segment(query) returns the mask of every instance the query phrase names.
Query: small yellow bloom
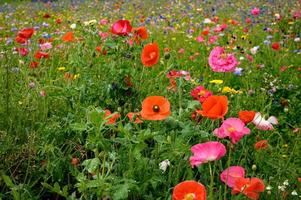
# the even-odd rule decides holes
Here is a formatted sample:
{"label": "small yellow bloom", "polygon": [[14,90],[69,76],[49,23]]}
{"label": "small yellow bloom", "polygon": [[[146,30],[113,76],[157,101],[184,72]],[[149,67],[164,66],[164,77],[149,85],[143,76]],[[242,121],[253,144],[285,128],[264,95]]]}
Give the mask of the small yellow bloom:
{"label": "small yellow bloom", "polygon": [[66,68],[64,67],[60,67],[56,69],[59,69],[57,70],[62,72],[65,71]]}
{"label": "small yellow bloom", "polygon": [[213,83],[218,85],[223,83],[223,80],[211,80],[210,83]]}
{"label": "small yellow bloom", "polygon": [[73,77],[74,80],[80,77],[80,74],[78,74],[74,75],[74,79]]}
{"label": "small yellow bloom", "polygon": [[222,93],[226,93],[237,94],[241,94],[242,92],[243,91],[236,90],[232,88],[226,86],[226,87],[223,88]]}
{"label": "small yellow bloom", "polygon": [[295,23],[291,21],[292,22],[288,22],[289,25],[291,25]]}

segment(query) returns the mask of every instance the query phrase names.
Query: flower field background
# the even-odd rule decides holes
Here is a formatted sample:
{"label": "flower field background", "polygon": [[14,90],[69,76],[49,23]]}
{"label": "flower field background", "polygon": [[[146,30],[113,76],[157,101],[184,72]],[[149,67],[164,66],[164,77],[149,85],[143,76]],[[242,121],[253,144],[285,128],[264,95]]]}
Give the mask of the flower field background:
{"label": "flower field background", "polygon": [[264,1],[173,0],[143,1],[133,0],[113,1],[18,1],[0,0],[0,199],[32,200],[39,199],[114,199],[169,199],[176,200],[301,199],[301,138],[300,134],[301,92],[301,1]]}

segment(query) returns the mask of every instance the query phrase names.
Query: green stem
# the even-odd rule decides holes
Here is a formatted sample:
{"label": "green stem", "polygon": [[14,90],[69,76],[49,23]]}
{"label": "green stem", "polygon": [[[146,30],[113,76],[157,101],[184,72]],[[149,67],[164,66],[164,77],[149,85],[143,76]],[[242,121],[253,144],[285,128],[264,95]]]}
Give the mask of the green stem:
{"label": "green stem", "polygon": [[213,192],[214,180],[214,175],[212,169],[211,164],[209,161],[209,165],[210,177],[210,185],[209,198],[210,200],[214,200],[213,196]]}
{"label": "green stem", "polygon": [[[230,166],[231,158],[232,149],[231,148],[231,144],[230,142],[228,146],[229,151],[229,155],[227,163],[227,168],[231,167]],[[225,183],[224,190],[224,200],[227,200],[227,186]],[[226,183],[228,180],[228,172],[227,174]],[[229,170],[228,171],[229,173]]]}

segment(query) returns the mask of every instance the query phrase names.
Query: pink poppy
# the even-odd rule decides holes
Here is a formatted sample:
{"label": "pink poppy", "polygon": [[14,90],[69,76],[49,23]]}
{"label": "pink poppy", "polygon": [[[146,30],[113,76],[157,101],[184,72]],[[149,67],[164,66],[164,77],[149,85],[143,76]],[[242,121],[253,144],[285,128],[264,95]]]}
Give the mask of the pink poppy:
{"label": "pink poppy", "polygon": [[196,38],[196,41],[202,43],[200,42],[204,42],[204,38],[200,35]]}
{"label": "pink poppy", "polygon": [[208,44],[213,44],[217,41],[218,37],[219,36],[210,36],[208,40]]}
{"label": "pink poppy", "polygon": [[42,44],[40,44],[40,48],[42,51],[47,50],[52,48],[52,44],[50,42],[46,42]]}
{"label": "pink poppy", "polygon": [[117,21],[113,24],[111,28],[111,32],[116,35],[125,36],[129,34],[131,32],[132,28],[132,27],[129,21],[127,20],[119,20]]}
{"label": "pink poppy", "polygon": [[231,188],[235,185],[235,182],[237,178],[240,178],[245,176],[245,169],[243,167],[239,166],[230,166],[230,167],[226,169],[220,174],[220,178],[222,182],[223,182]]}
{"label": "pink poppy", "polygon": [[29,52],[30,51],[26,48],[15,48],[14,50],[20,54],[22,56],[26,56]]}
{"label": "pink poppy", "polygon": [[234,56],[233,54],[227,54],[224,52],[224,48],[222,47],[216,46],[211,52],[209,56],[209,64],[211,68],[214,72],[233,72],[238,64],[237,60]]}
{"label": "pink poppy", "polygon": [[100,39],[105,40],[109,35],[109,33],[105,32],[98,32],[98,35],[102,38]]}
{"label": "pink poppy", "polygon": [[191,95],[195,100],[199,100],[202,104],[209,96],[212,96],[212,92],[208,90],[206,90],[203,86],[199,86],[197,87],[191,91]]}
{"label": "pink poppy", "polygon": [[194,155],[190,157],[190,162],[192,166],[192,167],[200,165],[207,162],[221,159],[226,153],[226,148],[222,143],[214,141],[209,141],[209,142],[198,144],[195,145],[191,147],[191,150]]}
{"label": "pink poppy", "polygon": [[244,122],[238,118],[228,118],[228,119],[224,121],[220,128],[215,129],[213,133],[216,136],[219,138],[224,138],[228,137],[230,138],[232,143],[234,144],[238,142],[244,135],[250,134],[250,129],[246,128]]}
{"label": "pink poppy", "polygon": [[260,9],[256,7],[251,10],[251,14],[254,16],[258,16],[260,13]]}

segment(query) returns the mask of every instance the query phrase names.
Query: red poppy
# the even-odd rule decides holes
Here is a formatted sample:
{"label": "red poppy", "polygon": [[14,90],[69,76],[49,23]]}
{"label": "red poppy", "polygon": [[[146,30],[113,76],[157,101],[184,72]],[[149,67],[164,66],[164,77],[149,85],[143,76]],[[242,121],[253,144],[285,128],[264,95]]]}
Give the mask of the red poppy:
{"label": "red poppy", "polygon": [[125,36],[129,34],[132,30],[132,27],[129,21],[127,20],[119,20],[117,21],[112,25],[111,29],[111,33],[116,35]]}
{"label": "red poppy", "polygon": [[140,27],[136,28],[133,28],[133,31],[135,35],[139,38],[144,40],[148,38],[148,36],[147,29],[144,27]]}
{"label": "red poppy", "polygon": [[57,24],[61,24],[62,23],[62,19],[61,18],[57,18],[56,21]]}
{"label": "red poppy", "polygon": [[114,124],[119,117],[120,119],[120,114],[118,113],[112,114],[110,110],[107,109],[103,111],[105,111],[105,117],[107,121],[106,124]]}
{"label": "red poppy", "polygon": [[182,182],[175,186],[172,196],[172,200],[206,200],[206,190],[204,186],[202,184],[192,180],[188,181],[186,181]]}
{"label": "red poppy", "polygon": [[251,111],[246,110],[242,111],[239,111],[239,119],[240,119],[246,124],[252,121],[253,120],[256,113],[255,111]]}
{"label": "red poppy", "polygon": [[280,44],[278,42],[274,42],[271,47],[272,47],[273,50],[278,51],[280,50]]}
{"label": "red poppy", "polygon": [[37,52],[36,52],[34,57],[37,59],[45,58],[49,58],[49,54],[45,52],[39,51]]}
{"label": "red poppy", "polygon": [[43,16],[43,18],[50,18],[51,17],[49,13],[45,13]]}
{"label": "red poppy", "polygon": [[162,120],[166,118],[171,114],[170,109],[170,105],[169,101],[165,98],[161,96],[149,96],[142,102],[142,106],[141,115],[143,119],[148,120]]}
{"label": "red poppy", "polygon": [[254,147],[256,150],[267,149],[269,145],[267,140],[261,140],[257,142],[256,142],[254,146]]}
{"label": "red poppy", "polygon": [[159,47],[157,43],[151,43],[146,45],[145,45],[142,51],[141,58],[141,60],[144,66],[149,67],[155,65],[159,60]]}
{"label": "red poppy", "polygon": [[33,28],[24,28],[26,29],[22,29],[22,30],[18,32],[18,36],[22,37],[23,38],[27,39],[31,38],[32,34],[33,36],[34,30]]}
{"label": "red poppy", "polygon": [[197,112],[203,116],[208,118],[213,119],[223,118],[226,113],[227,113],[228,109],[228,100],[226,96],[216,96],[212,95],[205,99],[205,100],[202,104],[202,110]]}
{"label": "red poppy", "polygon": [[127,115],[127,116],[131,122],[135,122],[133,123],[138,124],[143,123],[143,122],[140,118],[140,116],[141,118],[140,113],[129,112]]}
{"label": "red poppy", "polygon": [[29,38],[31,38],[32,34],[33,36],[34,30],[33,28],[26,28],[21,30],[20,30],[17,35],[15,39],[16,42],[22,44],[26,43]]}
{"label": "red poppy", "polygon": [[301,183],[301,177],[297,179],[299,180],[298,181]]}
{"label": "red poppy", "polygon": [[70,42],[74,41],[74,37],[73,32],[67,32],[64,36],[63,34],[62,40],[65,42]]}
{"label": "red poppy", "polygon": [[35,61],[31,61],[33,62],[30,62],[29,67],[32,69],[37,68],[39,63]]}
{"label": "red poppy", "polygon": [[232,189],[232,194],[235,194],[242,193],[248,197],[253,200],[255,200],[259,199],[259,193],[264,191],[265,187],[264,183],[261,179],[257,178],[246,178],[240,177],[236,179],[234,186]]}

